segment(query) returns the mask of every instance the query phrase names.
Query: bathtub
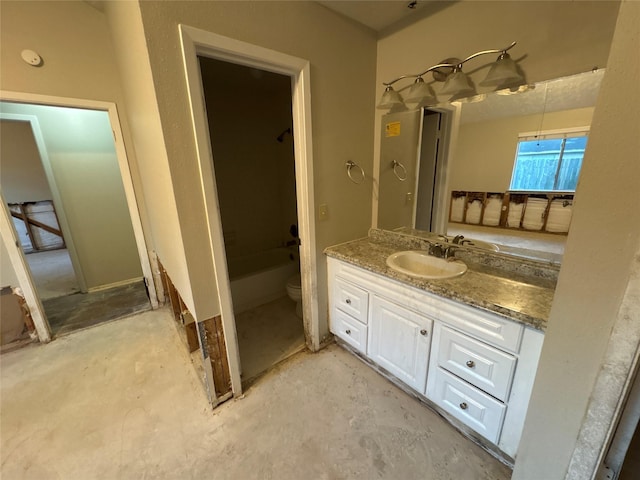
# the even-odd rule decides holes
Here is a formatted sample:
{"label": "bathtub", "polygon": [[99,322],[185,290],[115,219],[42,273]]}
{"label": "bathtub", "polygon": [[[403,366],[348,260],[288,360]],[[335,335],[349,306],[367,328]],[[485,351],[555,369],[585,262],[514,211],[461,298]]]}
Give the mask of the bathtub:
{"label": "bathtub", "polygon": [[289,278],[299,272],[299,261],[297,247],[282,247],[255,253],[240,257],[228,258],[227,262],[230,281],[230,286],[233,300],[234,312],[239,313],[269,302],[286,295],[286,283]]}

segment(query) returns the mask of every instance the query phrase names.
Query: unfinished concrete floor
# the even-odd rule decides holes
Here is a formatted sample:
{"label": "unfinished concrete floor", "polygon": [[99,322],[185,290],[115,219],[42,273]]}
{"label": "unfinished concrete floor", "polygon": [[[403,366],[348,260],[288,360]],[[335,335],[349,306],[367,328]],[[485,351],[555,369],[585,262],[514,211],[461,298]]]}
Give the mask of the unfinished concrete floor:
{"label": "unfinished concrete floor", "polygon": [[147,294],[145,283],[142,280],[134,283],[89,293],[77,293],[70,295],[47,299],[42,302],[53,336],[64,335],[77,330],[82,329],[151,309],[151,304]]}
{"label": "unfinished concrete floor", "polygon": [[509,479],[511,471],[461,435],[439,417],[335,344],[314,355],[304,352],[290,358],[255,382],[243,399],[231,400],[211,413],[200,384],[167,310],[145,313],[78,332],[52,342],[3,355],[0,383],[2,478],[13,479],[243,479],[413,479],[498,480]]}
{"label": "unfinished concrete floor", "polygon": [[37,252],[33,252],[25,255],[36,289],[41,300],[45,300],[62,296],[70,295],[80,291],[79,287],[67,248],[54,250]]}
{"label": "unfinished concrete floor", "polygon": [[305,347],[303,320],[297,317],[295,311],[295,303],[286,296],[235,315],[242,371],[242,381],[249,383],[257,376],[289,356]]}

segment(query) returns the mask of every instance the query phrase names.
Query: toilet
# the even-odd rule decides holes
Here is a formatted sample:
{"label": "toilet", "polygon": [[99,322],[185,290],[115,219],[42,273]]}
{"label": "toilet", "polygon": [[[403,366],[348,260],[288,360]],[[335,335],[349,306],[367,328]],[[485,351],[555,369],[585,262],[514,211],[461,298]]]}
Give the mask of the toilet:
{"label": "toilet", "polygon": [[286,286],[287,296],[296,303],[296,314],[299,318],[303,318],[302,309],[302,301],[301,280],[301,276],[298,274],[288,279]]}

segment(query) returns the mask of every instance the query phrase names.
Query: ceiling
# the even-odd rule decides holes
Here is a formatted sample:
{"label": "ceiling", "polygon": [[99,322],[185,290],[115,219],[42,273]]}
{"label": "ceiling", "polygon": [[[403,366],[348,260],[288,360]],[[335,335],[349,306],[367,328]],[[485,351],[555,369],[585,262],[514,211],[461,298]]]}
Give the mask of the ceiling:
{"label": "ceiling", "polygon": [[[414,0],[371,0],[367,1],[359,0],[319,0],[318,3],[375,31],[379,36],[403,27],[450,5],[454,1]],[[414,8],[407,7],[410,3],[414,4]]]}
{"label": "ceiling", "polygon": [[463,103],[461,123],[471,123],[501,118],[540,114],[595,106],[600,86],[605,70],[601,69],[596,71],[583,73],[538,83],[531,86],[527,91],[514,95],[504,95],[492,93],[482,96],[483,100],[478,102]]}

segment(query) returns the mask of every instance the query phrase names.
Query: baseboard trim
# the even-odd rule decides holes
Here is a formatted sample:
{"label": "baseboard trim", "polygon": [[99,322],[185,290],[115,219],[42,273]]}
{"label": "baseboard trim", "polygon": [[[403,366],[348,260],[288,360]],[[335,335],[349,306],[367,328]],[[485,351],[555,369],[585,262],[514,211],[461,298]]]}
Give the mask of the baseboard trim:
{"label": "baseboard trim", "polygon": [[138,277],[121,281],[89,288],[88,289],[88,293],[93,293],[113,288],[117,287],[124,286],[142,281],[143,281],[144,277]]}

